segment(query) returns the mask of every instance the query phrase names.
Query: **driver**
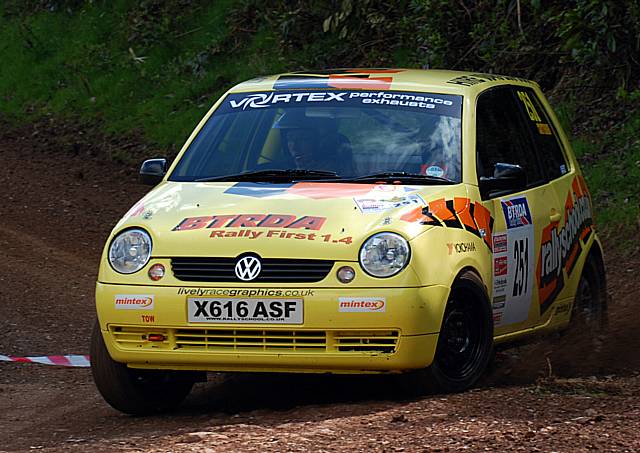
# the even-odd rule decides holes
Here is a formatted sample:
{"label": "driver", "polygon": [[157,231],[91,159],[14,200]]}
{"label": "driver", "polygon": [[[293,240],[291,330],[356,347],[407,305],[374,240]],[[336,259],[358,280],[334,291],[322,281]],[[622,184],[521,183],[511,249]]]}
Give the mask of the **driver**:
{"label": "driver", "polygon": [[286,150],[293,159],[297,169],[306,169],[323,170],[328,168],[329,163],[320,159],[318,149],[318,142],[312,129],[301,128],[295,129],[293,128],[288,130],[284,133],[285,145]]}
{"label": "driver", "polygon": [[340,165],[338,161],[335,146],[331,146],[332,149],[326,149],[330,138],[337,133],[331,130],[328,118],[309,118],[304,115],[304,111],[293,110],[285,113],[274,123],[274,128],[280,129],[283,146],[286,156],[292,160],[295,168],[300,169],[332,171],[336,171]]}

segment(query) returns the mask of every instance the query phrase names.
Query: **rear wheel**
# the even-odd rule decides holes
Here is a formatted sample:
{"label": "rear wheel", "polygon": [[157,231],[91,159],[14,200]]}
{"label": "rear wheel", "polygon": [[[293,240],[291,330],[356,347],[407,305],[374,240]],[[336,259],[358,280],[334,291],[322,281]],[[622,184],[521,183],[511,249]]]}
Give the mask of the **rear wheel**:
{"label": "rear wheel", "polygon": [[578,285],[572,310],[571,321],[571,329],[575,330],[579,329],[583,330],[586,329],[590,333],[596,333],[604,328],[606,323],[606,282],[603,269],[591,255],[585,263]]}
{"label": "rear wheel", "polygon": [[463,391],[475,384],[485,371],[492,355],[493,343],[493,320],[488,298],[480,279],[473,272],[463,272],[453,286],[446,306],[434,360],[431,366],[422,371],[428,387],[431,391],[448,393]]}
{"label": "rear wheel", "polygon": [[115,361],[111,358],[106,348],[98,323],[96,322],[92,334],[90,354],[91,358],[91,368],[95,384],[106,402],[119,411],[133,415],[143,415],[167,411],[175,408],[187,397],[196,379],[198,373],[157,370],[141,370],[130,368],[123,364]]}

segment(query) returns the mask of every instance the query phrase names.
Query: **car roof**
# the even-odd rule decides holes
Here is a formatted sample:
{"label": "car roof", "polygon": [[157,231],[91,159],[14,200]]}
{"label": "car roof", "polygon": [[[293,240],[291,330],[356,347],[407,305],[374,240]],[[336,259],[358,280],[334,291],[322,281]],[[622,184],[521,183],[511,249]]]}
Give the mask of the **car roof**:
{"label": "car roof", "polygon": [[535,82],[517,77],[463,71],[373,68],[369,69],[359,68],[347,68],[316,71],[286,73],[255,78],[236,85],[229,92],[242,92],[282,90],[314,90],[318,89],[345,90],[357,89],[362,90],[386,90],[432,92],[466,95],[473,95],[493,86],[508,84],[535,87],[539,86]]}

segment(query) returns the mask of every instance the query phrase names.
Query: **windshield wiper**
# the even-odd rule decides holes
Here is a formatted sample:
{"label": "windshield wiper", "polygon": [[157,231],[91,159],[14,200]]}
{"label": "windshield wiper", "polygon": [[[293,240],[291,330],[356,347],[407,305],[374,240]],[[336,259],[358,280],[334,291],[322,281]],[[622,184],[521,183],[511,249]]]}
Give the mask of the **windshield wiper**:
{"label": "windshield wiper", "polygon": [[397,180],[403,182],[415,182],[420,183],[425,182],[437,184],[454,184],[457,182],[447,178],[400,171],[391,171],[387,172],[383,172],[360,176],[348,179],[350,181],[358,182],[359,181],[365,182],[372,181],[392,181]]}
{"label": "windshield wiper", "polygon": [[312,178],[331,179],[339,178],[337,172],[319,170],[299,169],[266,169],[261,170],[245,172],[234,174],[201,178],[194,180],[198,182],[229,181],[267,181],[273,179],[295,180]]}

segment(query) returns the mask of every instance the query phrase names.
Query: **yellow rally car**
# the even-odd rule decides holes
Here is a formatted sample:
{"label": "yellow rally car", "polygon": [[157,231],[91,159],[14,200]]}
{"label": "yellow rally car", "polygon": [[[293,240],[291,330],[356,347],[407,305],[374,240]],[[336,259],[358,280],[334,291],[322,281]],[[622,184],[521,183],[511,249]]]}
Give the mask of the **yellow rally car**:
{"label": "yellow rally car", "polygon": [[96,288],[97,320],[91,347],[92,370],[97,387],[109,404],[123,412],[138,414],[169,409],[184,400],[195,380],[207,371],[350,373],[413,372],[435,391],[461,391],[474,384],[486,368],[495,345],[566,327],[571,321],[596,326],[605,320],[606,294],[602,249],[592,225],[592,204],[585,182],[567,139],[537,84],[518,78],[448,71],[356,69],[308,73],[293,73],[250,80],[231,89],[207,113],[170,167],[163,158],[144,161],[140,178],[157,186],[133,207],[115,227],[105,246]]}

